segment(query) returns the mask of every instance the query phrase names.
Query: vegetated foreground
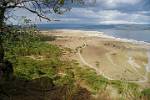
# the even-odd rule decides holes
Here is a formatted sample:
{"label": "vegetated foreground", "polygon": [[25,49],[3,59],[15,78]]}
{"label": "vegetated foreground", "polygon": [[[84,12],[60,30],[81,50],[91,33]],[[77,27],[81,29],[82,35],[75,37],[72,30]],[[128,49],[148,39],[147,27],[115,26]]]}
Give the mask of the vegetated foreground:
{"label": "vegetated foreground", "polygon": [[[21,31],[17,30],[15,32],[10,34],[6,34],[3,37],[5,48],[7,50],[5,58],[9,59],[13,63],[14,67],[14,74],[15,78],[11,81],[0,81],[0,100],[121,100],[119,99],[128,100],[149,100],[150,89],[144,89],[143,86],[149,87],[148,81],[150,80],[145,80],[145,70],[144,65],[148,63],[146,52],[142,50],[140,53],[140,48],[127,43],[113,41],[108,41],[108,39],[102,39],[94,37],[80,37],[58,36],[51,36],[38,35],[33,32],[35,31],[26,31],[19,33]],[[138,85],[130,81],[136,81],[138,84],[140,80],[144,81],[145,86]],[[56,35],[60,32],[53,31],[54,32]],[[126,51],[133,47],[129,52]],[[136,48],[137,51],[132,51]]]}

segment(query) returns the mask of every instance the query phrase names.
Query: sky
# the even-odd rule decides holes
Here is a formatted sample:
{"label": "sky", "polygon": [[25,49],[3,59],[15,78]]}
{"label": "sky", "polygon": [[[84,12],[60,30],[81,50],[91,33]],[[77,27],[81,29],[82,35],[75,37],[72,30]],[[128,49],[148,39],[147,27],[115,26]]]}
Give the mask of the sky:
{"label": "sky", "polygon": [[[150,24],[150,0],[96,0],[96,3],[93,3],[93,0],[86,0],[86,2],[84,6],[73,6],[71,10],[71,11],[66,12],[62,15],[52,14],[47,15],[52,19],[57,19],[61,21],[57,22],[47,22],[46,20],[42,20],[40,21],[35,15],[30,13],[27,11],[20,9],[14,9],[16,10],[12,12],[18,17],[16,19],[20,17],[18,16],[26,16],[31,19],[33,23],[39,24],[50,23],[58,23],[77,24]],[[11,18],[10,17],[10,22],[14,23],[16,24],[21,22],[21,21],[19,22]]]}

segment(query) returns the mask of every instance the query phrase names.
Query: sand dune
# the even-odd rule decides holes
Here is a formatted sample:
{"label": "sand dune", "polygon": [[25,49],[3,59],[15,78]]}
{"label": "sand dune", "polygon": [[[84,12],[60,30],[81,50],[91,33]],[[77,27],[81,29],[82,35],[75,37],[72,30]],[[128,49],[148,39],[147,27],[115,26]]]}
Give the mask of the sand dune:
{"label": "sand dune", "polygon": [[54,30],[50,31],[43,31],[42,34],[49,35],[53,35],[58,37],[55,41],[48,42],[50,43],[65,47],[72,49],[72,55],[68,58],[77,60],[80,64],[82,66],[86,65],[96,70],[97,73],[102,75],[109,79],[122,80],[142,82],[146,82],[149,80],[145,80],[147,76],[145,76],[147,72],[146,67],[146,66],[149,62],[147,54],[147,50],[148,48],[149,50],[150,46],[148,43],[146,44],[142,42],[136,42],[125,40],[120,39],[112,37],[106,35],[102,32],[90,31],[70,30]]}

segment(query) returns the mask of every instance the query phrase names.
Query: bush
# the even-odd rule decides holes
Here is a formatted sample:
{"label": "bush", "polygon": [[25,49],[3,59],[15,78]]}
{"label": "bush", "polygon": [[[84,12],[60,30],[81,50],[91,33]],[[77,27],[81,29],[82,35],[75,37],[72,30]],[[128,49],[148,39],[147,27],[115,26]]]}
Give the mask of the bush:
{"label": "bush", "polygon": [[143,95],[145,96],[149,96],[150,98],[150,88],[146,88],[148,89],[144,89],[142,92]]}
{"label": "bush", "polygon": [[76,71],[75,72],[78,78],[78,80],[80,80],[84,81],[86,85],[92,89],[92,91],[94,94],[101,90],[104,90],[108,83],[108,80],[102,76],[101,75],[97,75],[95,71],[89,68],[84,68],[76,67]]}

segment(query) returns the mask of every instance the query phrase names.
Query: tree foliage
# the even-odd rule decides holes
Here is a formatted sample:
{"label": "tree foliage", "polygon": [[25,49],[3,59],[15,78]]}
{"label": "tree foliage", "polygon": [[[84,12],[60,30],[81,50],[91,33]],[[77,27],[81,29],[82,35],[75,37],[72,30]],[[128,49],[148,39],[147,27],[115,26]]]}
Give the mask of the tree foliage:
{"label": "tree foliage", "polygon": [[49,13],[54,13],[61,14],[66,11],[70,9],[71,6],[68,6],[74,3],[75,4],[83,4],[84,2],[84,0],[1,0],[0,3],[0,18],[1,18],[0,22],[3,22],[4,18],[7,19],[9,18],[5,16],[5,13],[9,11],[11,9],[17,8],[24,9],[32,13],[36,14],[39,18],[43,18],[49,21],[53,21],[45,15]]}
{"label": "tree foliage", "polygon": [[[45,16],[49,13],[54,13],[61,14],[66,11],[69,10],[69,5],[73,3],[77,3],[82,4],[83,2],[83,0],[0,0],[0,68],[2,67],[1,65],[4,65],[4,56],[5,52],[4,52],[5,50],[2,44],[2,39],[3,34],[10,33],[12,32],[10,31],[9,31],[5,24],[6,20],[9,18],[9,14],[12,10],[17,8],[18,9],[24,9],[36,15],[40,18],[47,19],[45,20],[52,21],[48,16]],[[28,22],[31,20],[26,20],[26,22]]]}

